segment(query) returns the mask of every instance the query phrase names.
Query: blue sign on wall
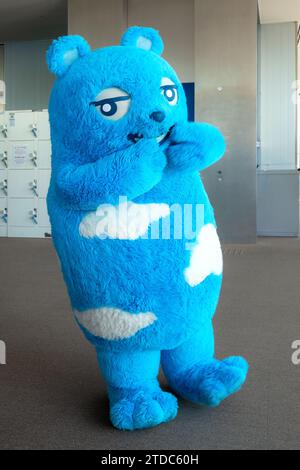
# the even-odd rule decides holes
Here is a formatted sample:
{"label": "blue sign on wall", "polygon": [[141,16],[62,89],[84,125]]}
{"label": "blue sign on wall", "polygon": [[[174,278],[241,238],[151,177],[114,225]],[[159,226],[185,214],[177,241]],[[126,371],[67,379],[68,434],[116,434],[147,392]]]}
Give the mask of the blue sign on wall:
{"label": "blue sign on wall", "polygon": [[190,121],[194,121],[195,119],[195,85],[192,81],[191,83],[184,83],[182,84],[184,89],[187,101],[188,111],[188,120]]}

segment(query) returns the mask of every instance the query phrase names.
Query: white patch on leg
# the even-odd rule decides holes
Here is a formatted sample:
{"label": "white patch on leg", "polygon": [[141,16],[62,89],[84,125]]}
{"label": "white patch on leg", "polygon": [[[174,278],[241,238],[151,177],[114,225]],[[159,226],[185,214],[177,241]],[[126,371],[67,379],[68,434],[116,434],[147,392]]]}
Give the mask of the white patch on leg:
{"label": "white patch on leg", "polygon": [[191,254],[190,265],[184,270],[184,275],[187,282],[192,288],[204,281],[210,274],[221,275],[223,270],[223,260],[221,246],[216,229],[213,224],[206,224],[200,231],[197,238],[197,243],[193,249]]}
{"label": "white patch on leg", "polygon": [[80,235],[86,238],[91,238],[95,237],[128,240],[135,240],[146,234],[151,223],[155,222],[162,218],[170,215],[170,209],[168,205],[163,203],[139,204],[127,201],[116,206],[113,206],[108,204],[104,204],[98,207],[97,211],[91,212],[82,219],[79,228]]}
{"label": "white patch on leg", "polygon": [[86,329],[95,336],[110,340],[119,340],[132,337],[134,335],[140,330],[149,326],[157,320],[157,317],[152,312],[138,313],[130,313],[117,308],[102,307],[104,308],[93,309],[83,312],[75,311],[74,314],[79,323]]}

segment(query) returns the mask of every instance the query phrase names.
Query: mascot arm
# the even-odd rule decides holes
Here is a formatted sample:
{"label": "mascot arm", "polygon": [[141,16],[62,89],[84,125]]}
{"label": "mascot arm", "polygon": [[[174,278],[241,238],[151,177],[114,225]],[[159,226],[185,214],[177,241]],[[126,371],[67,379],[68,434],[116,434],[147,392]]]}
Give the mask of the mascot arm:
{"label": "mascot arm", "polygon": [[63,199],[75,209],[82,210],[94,210],[99,204],[106,203],[115,205],[119,203],[119,196],[127,196],[128,200],[132,200],[152,189],[161,179],[166,163],[166,158],[155,139],[142,140],[126,148],[101,158],[94,162],[77,166],[71,163],[66,163],[61,165],[56,178],[56,187],[59,194]]}
{"label": "mascot arm", "polygon": [[214,126],[204,123],[194,123],[188,122],[176,125],[173,130],[170,137],[170,144],[167,150],[168,165],[170,169],[186,170],[191,171],[200,171],[208,167],[216,162],[224,155],[226,148],[225,140],[219,130]]}

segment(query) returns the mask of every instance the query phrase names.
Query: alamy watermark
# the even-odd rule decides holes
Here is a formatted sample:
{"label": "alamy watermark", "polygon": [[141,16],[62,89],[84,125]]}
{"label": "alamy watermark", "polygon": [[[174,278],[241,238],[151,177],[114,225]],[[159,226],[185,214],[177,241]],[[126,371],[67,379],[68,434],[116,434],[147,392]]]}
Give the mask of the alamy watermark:
{"label": "alamy watermark", "polygon": [[300,364],[300,340],[296,340],[292,343],[291,347],[294,351],[291,358],[293,364],[297,366],[299,366]]}
{"label": "alamy watermark", "polygon": [[199,232],[204,224],[204,212],[205,208],[203,204],[180,204],[176,203],[169,205],[165,203],[141,203],[137,204],[128,200],[126,196],[120,196],[117,205],[103,204],[99,207],[95,213],[91,213],[83,219],[80,225],[80,231],[81,235],[88,238],[96,236],[101,239],[107,238],[129,240],[143,239],[160,240],[184,240],[186,250],[191,249],[196,239]]}
{"label": "alamy watermark", "polygon": [[6,345],[4,341],[0,340],[0,365],[5,365],[6,363]]}

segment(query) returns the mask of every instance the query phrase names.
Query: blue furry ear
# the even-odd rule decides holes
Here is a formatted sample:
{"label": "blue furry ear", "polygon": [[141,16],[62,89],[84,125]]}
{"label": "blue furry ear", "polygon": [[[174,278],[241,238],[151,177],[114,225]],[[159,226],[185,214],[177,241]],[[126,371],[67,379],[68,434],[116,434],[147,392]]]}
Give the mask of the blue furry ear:
{"label": "blue furry ear", "polygon": [[58,76],[63,76],[67,71],[74,61],[90,52],[90,47],[86,40],[82,37],[78,35],[71,36],[64,36],[57,39],[53,41],[46,54],[46,59],[50,72]]}
{"label": "blue furry ear", "polygon": [[159,55],[163,53],[164,46],[163,42],[158,31],[152,28],[136,26],[134,26],[127,29],[123,35],[121,39],[121,45],[126,46],[130,46],[135,47],[154,52]]}

